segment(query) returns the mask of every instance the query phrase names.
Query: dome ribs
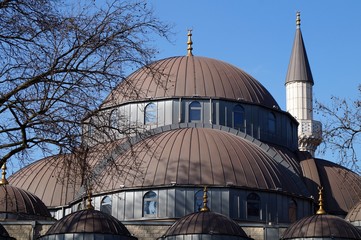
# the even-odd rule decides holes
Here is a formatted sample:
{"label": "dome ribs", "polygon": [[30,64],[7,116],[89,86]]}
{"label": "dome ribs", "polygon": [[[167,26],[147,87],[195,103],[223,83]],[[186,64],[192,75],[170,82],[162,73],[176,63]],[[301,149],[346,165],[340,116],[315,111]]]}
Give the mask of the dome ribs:
{"label": "dome ribs", "polygon": [[261,84],[251,76],[242,70],[232,65],[225,62],[210,58],[194,56],[180,56],[176,57],[172,57],[157,61],[136,71],[127,77],[127,79],[118,85],[106,99],[102,105],[109,107],[129,101],[141,101],[150,98],[175,98],[182,97],[189,98],[193,97],[214,98],[221,98],[237,100],[263,105],[269,107],[278,106],[277,102]]}
{"label": "dome ribs", "polygon": [[207,91],[207,86],[204,75],[204,67],[201,61],[200,62],[198,58],[192,58],[194,65],[195,72],[194,70],[195,77],[196,89],[195,93],[200,95],[201,96],[208,96]]}
{"label": "dome ribs", "polygon": [[208,184],[214,184],[215,179],[213,174],[209,174],[209,173],[213,173],[212,154],[211,156],[209,145],[210,146],[208,138],[204,132],[200,133],[199,134],[200,137],[199,140],[200,166],[200,178],[201,184],[207,185]]}

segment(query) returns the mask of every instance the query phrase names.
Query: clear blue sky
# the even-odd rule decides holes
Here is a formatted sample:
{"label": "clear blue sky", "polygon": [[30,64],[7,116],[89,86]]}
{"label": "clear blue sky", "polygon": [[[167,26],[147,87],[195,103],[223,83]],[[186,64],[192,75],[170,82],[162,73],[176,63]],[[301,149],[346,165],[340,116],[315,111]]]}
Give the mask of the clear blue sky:
{"label": "clear blue sky", "polygon": [[[361,0],[327,1],[321,0],[201,0],[151,0],[150,2],[159,18],[173,25],[172,44],[162,40],[155,43],[160,51],[158,59],[173,56],[186,54],[187,29],[193,28],[193,51],[194,55],[210,57],[225,61],[234,65],[249,73],[264,85],[274,97],[284,111],[285,109],[285,90],[284,83],[296,28],[296,12],[301,11],[301,28],[315,83],[313,88],[314,99],[324,103],[330,102],[331,95],[349,98],[358,96],[357,86],[361,83]],[[325,156],[319,156],[328,159],[332,158],[330,153]]]}

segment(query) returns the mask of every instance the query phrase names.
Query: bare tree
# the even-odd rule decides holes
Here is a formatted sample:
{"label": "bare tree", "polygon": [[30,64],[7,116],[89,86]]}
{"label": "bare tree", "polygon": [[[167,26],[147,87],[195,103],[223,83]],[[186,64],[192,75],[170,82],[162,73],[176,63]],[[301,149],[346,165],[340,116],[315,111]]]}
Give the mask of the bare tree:
{"label": "bare tree", "polygon": [[[317,109],[322,116],[326,119],[323,128],[323,146],[320,151],[324,152],[329,149],[336,153],[340,164],[350,167],[354,170],[359,172],[358,164],[360,161],[360,156],[358,156],[361,145],[360,139],[361,131],[361,102],[360,98],[353,100],[345,100],[347,99],[331,96],[332,104],[330,107],[317,101]],[[358,90],[361,98],[361,85],[359,85]]]}
{"label": "bare tree", "polygon": [[0,73],[0,166],[11,157],[28,157],[33,148],[51,152],[55,149],[61,152],[71,152],[75,149],[80,149],[82,132],[81,127],[82,119],[96,109],[107,93],[121,81],[125,81],[126,69],[132,67],[133,69],[148,63],[156,52],[151,43],[152,37],[158,35],[167,38],[169,27],[158,20],[154,15],[152,10],[145,1],[135,2],[130,0],[118,1],[98,6],[95,1],[69,1],[43,0],[0,0],[0,54],[1,58]]}

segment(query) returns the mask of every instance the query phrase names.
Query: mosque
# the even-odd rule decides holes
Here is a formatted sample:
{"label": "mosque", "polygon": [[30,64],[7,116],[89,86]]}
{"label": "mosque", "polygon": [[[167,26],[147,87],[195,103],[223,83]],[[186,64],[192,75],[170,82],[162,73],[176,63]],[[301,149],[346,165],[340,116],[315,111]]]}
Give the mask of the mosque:
{"label": "mosque", "polygon": [[[7,179],[4,164],[0,190],[0,239],[161,239],[253,239],[257,240],[290,239],[361,239],[361,176],[335,163],[314,157],[315,150],[322,140],[322,127],[320,122],[313,119],[312,90],[314,83],[300,27],[300,16],[297,12],[295,37],[285,83],[287,102],[286,111],[282,110],[272,96],[262,84],[241,69],[223,61],[192,55],[192,32],[188,33],[188,47],[186,56],[171,57],[156,61],[135,71],[116,87],[93,114],[84,119],[84,144],[88,149],[86,158],[91,174],[85,178],[71,162],[76,156],[70,154],[58,155],[41,159],[21,169]],[[140,129],[130,135],[117,129]],[[118,140],[108,141],[110,135]],[[103,128],[106,123],[110,128]]]}

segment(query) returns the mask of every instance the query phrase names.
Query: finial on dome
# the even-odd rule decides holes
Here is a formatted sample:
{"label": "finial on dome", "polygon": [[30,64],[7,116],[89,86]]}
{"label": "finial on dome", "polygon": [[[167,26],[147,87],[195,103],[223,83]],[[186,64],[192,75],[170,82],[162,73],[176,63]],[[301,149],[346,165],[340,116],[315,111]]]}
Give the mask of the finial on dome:
{"label": "finial on dome", "polygon": [[296,17],[296,27],[297,29],[300,28],[301,22],[300,16],[300,12],[298,11],[297,10]]}
{"label": "finial on dome", "polygon": [[188,32],[188,38],[187,45],[188,45],[187,49],[188,53],[187,51],[187,56],[193,56],[192,51],[193,49],[192,44],[193,44],[192,40],[191,36],[192,38],[192,29],[189,29]]}
{"label": "finial on dome", "polygon": [[86,206],[88,210],[94,210],[94,206],[92,204],[92,198],[91,200],[92,196],[92,188],[90,185],[89,188],[87,192],[88,193],[87,202],[88,202]]}
{"label": "finial on dome", "polygon": [[0,181],[0,185],[7,185],[8,183],[7,179],[6,178],[6,171],[7,167],[6,166],[6,162],[4,162],[1,169],[2,169],[2,177]]}
{"label": "finial on dome", "polygon": [[199,210],[202,212],[206,212],[210,211],[210,210],[207,205],[208,200],[207,193],[207,187],[204,187],[203,193],[204,191],[203,198],[203,207]]}
{"label": "finial on dome", "polygon": [[318,215],[326,214],[325,210],[323,208],[323,197],[322,195],[323,191],[323,187],[319,186],[318,188],[319,192],[319,208],[317,212],[315,213]]}

